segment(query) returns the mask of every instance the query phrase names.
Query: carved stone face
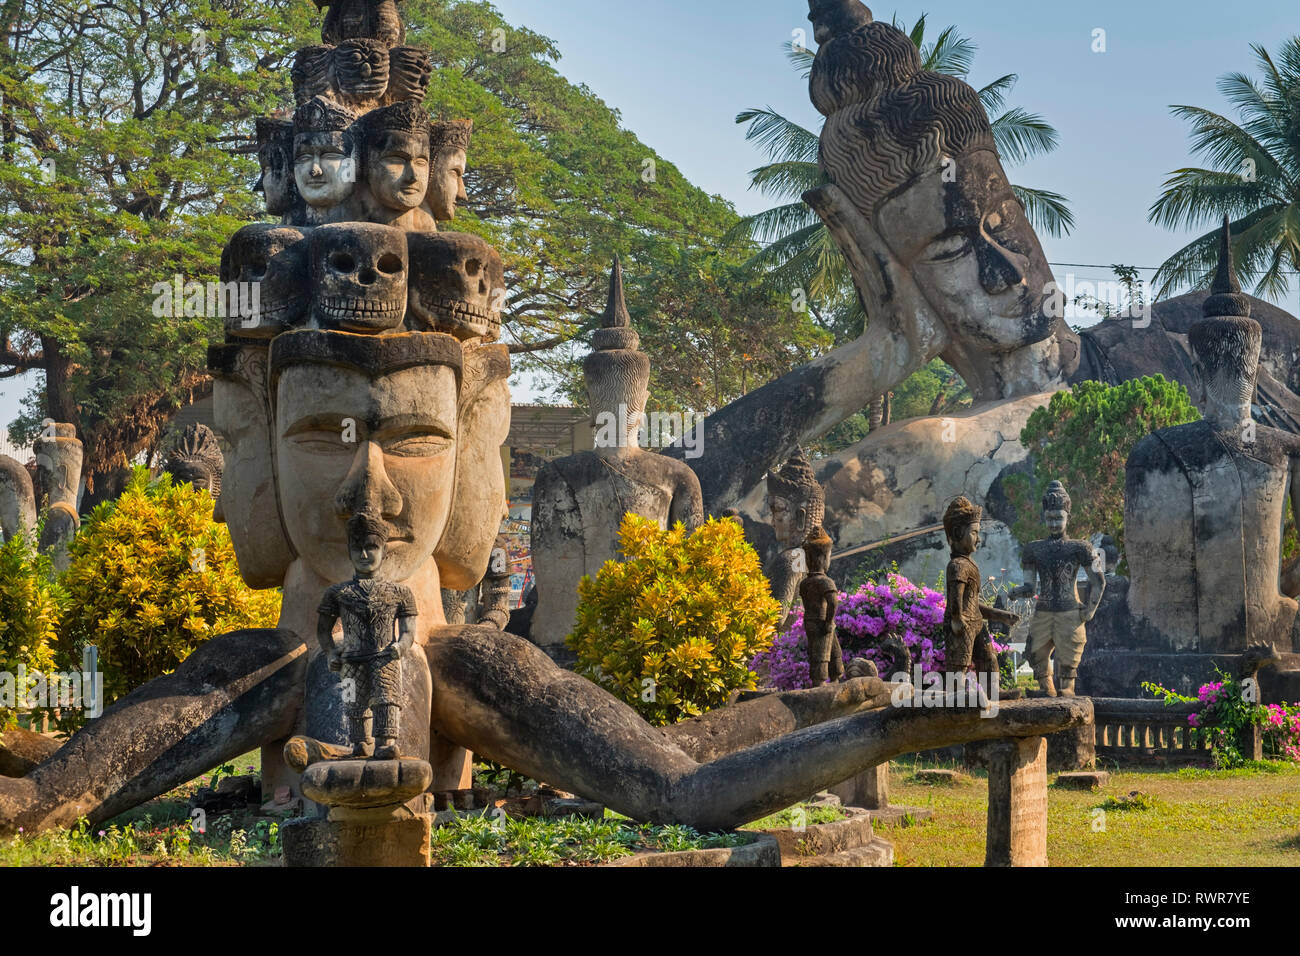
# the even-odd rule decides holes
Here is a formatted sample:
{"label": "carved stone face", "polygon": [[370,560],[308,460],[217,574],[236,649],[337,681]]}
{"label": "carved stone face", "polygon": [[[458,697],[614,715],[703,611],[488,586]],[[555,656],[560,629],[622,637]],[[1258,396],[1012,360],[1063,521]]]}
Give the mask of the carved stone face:
{"label": "carved stone face", "polygon": [[280,586],[293,557],[283,531],[276,494],[270,432],[271,424],[265,396],[266,348],[222,346],[215,350],[229,355],[232,374],[213,375],[213,428],[224,441],[225,470],[213,519],[227,524],[242,577],[254,589]]}
{"label": "carved stone face", "polygon": [[222,282],[255,283],[258,291],[255,301],[259,308],[253,316],[227,316],[226,329],[239,336],[254,338],[271,337],[301,322],[306,316],[310,300],[307,291],[307,237],[311,230],[260,223],[246,226],[238,231],[223,251],[220,274]]}
{"label": "carved stone face", "polygon": [[375,199],[388,208],[402,212],[420,207],[428,190],[430,175],[429,137],[390,132],[383,135],[382,141],[369,150],[366,163],[367,183]]}
{"label": "carved stone face", "polygon": [[312,289],[312,320],[321,328],[345,331],[373,333],[397,328],[404,318],[407,301],[407,247],[405,234],[400,229],[374,224],[347,223],[322,226],[315,229],[310,240],[310,270]]}
{"label": "carved stone face", "polygon": [[421,329],[449,333],[464,341],[475,337],[489,342],[499,337],[501,317],[498,308],[504,296],[504,271],[501,257],[489,242],[471,234],[448,232],[444,233],[412,233],[407,235],[413,272],[409,303],[414,325],[417,321]]}
{"label": "carved stone face", "polygon": [[1068,526],[1069,513],[1064,510],[1049,510],[1044,512],[1043,519],[1049,533],[1054,537],[1063,537]]}
{"label": "carved stone face", "polygon": [[768,499],[772,518],[772,525],[779,546],[784,550],[800,546],[806,539],[809,531],[808,522],[808,512],[806,507],[785,498],[772,496]]}
{"label": "carved stone face", "polygon": [[888,248],[911,276],[925,299],[955,336],[991,351],[1004,352],[1046,339],[1053,332],[1054,319],[1045,305],[1053,278],[1036,236],[1010,186],[996,154],[982,149],[957,157],[946,173],[954,182],[944,182],[945,171],[939,170],[924,176],[899,195],[883,203],[874,219]]}
{"label": "carved stone face", "polygon": [[328,210],[346,201],[354,190],[356,179],[356,162],[352,152],[351,138],[343,132],[299,134],[295,139],[294,174],[299,193],[307,204],[318,210]]}
{"label": "carved stone face", "polygon": [[[347,520],[367,507],[387,520],[392,533],[383,562],[383,577],[402,582],[430,560],[446,527],[452,500],[456,455],[457,395],[455,371],[448,366],[428,365],[411,368],[372,379],[357,371],[324,365],[303,364],[286,367],[278,380],[275,428],[281,494],[288,533],[302,559],[324,581],[343,581],[355,572],[349,556]],[[354,422],[354,435],[346,431],[348,421]]]}
{"label": "carved stone face", "polygon": [[439,151],[435,157],[428,190],[427,204],[434,219],[440,222],[448,222],[455,218],[457,202],[468,201],[464,180],[467,157],[466,150],[448,149]]}
{"label": "carved stone face", "polygon": [[981,521],[976,521],[969,524],[959,538],[950,539],[950,547],[953,554],[969,556],[974,553],[980,545]]}

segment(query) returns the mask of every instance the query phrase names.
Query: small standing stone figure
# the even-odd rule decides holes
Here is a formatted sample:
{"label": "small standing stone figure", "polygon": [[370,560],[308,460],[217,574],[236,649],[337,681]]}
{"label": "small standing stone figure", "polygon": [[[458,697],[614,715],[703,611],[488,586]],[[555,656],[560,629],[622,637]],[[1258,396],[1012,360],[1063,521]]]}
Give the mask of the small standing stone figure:
{"label": "small standing stone figure", "polygon": [[[1032,667],[1041,691],[1048,696],[1074,696],[1077,671],[1087,640],[1085,625],[1093,619],[1105,590],[1104,563],[1088,541],[1065,538],[1072,501],[1060,481],[1052,481],[1042,499],[1043,520],[1050,534],[1049,538],[1032,542],[1022,549],[1022,564],[1025,574],[1025,584],[1011,592],[1012,598],[1039,596],[1030,623],[1025,655]],[[1079,599],[1076,583],[1080,567],[1086,571],[1090,585],[1088,602],[1085,606]],[[1055,653],[1056,683],[1051,672],[1053,649]]]}
{"label": "small standing stone figure", "polygon": [[[412,591],[403,585],[378,579],[389,534],[388,524],[377,515],[362,512],[354,515],[348,524],[349,553],[356,572],[354,579],[328,588],[318,610],[318,641],[329,656],[329,669],[341,673],[343,680],[354,682],[344,701],[353,756],[390,760],[401,759],[397,744],[400,722],[401,661],[414,644],[417,609]],[[333,637],[334,624],[342,617],[344,635],[340,646]],[[368,725],[373,713],[373,737]]]}
{"label": "small standing stone figure", "polygon": [[946,573],[945,642],[945,669],[947,673],[965,674],[972,670],[981,675],[989,675],[990,686],[996,686],[1000,669],[985,622],[991,620],[1013,625],[1019,622],[1019,616],[981,603],[979,599],[982,581],[979,569],[972,557],[979,545],[982,515],[982,509],[963,496],[956,499],[947,507],[943,522],[951,553]]}
{"label": "small standing stone figure", "polygon": [[833,542],[823,529],[817,528],[812,536],[803,544],[809,572],[798,588],[804,611],[804,622],[812,685],[821,686],[828,680],[839,681],[844,673],[842,649],[836,632],[835,616],[839,605],[837,585],[827,574]]}

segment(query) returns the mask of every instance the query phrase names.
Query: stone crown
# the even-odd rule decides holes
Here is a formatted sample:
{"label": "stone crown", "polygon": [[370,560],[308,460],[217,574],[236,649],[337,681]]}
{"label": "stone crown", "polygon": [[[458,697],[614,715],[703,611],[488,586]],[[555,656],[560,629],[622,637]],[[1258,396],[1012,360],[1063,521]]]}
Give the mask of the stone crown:
{"label": "stone crown", "polygon": [[1220,243],[1220,253],[1215,276],[1211,288],[1212,295],[1203,302],[1203,313],[1204,318],[1235,317],[1249,317],[1251,313],[1250,298],[1244,294],[1236,273],[1231,247],[1231,230],[1229,218],[1225,214]]}
{"label": "stone crown", "polygon": [[777,472],[769,472],[766,480],[768,496],[784,499],[805,506],[808,511],[810,528],[820,527],[824,518],[824,505],[825,493],[802,449],[797,447],[795,453]]}

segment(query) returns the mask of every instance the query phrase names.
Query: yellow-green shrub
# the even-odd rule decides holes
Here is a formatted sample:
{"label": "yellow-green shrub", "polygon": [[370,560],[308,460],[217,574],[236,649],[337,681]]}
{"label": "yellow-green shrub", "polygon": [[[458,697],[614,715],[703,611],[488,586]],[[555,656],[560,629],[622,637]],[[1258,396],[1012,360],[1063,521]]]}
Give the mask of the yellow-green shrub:
{"label": "yellow-green shrub", "polygon": [[607,562],[594,579],[585,576],[580,584],[576,631],[566,640],[578,657],[577,670],[635,708],[649,723],[664,725],[698,715],[725,703],[734,690],[755,688],[755,675],[747,668],[750,657],[772,645],[780,608],[772,597],[755,550],[745,541],[741,527],[731,520],[709,521],[689,536],[681,525],[662,531],[655,522],[628,513],[620,529],[620,546],[627,560]]}
{"label": "yellow-green shrub", "polygon": [[70,660],[79,662],[81,648],[93,642],[98,648],[106,701],[111,702],[149,680],[173,670],[201,644],[224,633],[245,628],[275,627],[280,610],[280,592],[251,591],[241,580],[227,528],[212,521],[214,501],[188,484],[174,485],[166,474],[151,483],[145,469],[137,469],[119,500],[99,505],[86,519],[69,550],[71,563],[61,580],[69,598],[58,645]]}
{"label": "yellow-green shrub", "polygon": [[[32,685],[31,675],[37,673],[47,674],[54,670],[54,645],[57,627],[65,597],[60,587],[51,578],[52,566],[49,558],[39,553],[24,534],[16,534],[0,548],[0,670],[13,676],[15,708],[5,707],[0,700],[0,730],[13,725]],[[20,687],[17,680],[20,664],[25,668],[28,678]]]}

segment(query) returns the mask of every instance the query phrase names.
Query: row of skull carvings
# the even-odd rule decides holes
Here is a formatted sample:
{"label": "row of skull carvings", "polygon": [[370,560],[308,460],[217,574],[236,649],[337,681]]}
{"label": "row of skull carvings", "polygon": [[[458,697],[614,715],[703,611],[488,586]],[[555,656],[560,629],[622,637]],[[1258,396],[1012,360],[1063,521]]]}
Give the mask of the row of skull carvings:
{"label": "row of skull carvings", "polygon": [[501,313],[506,297],[503,263],[495,248],[477,235],[451,232],[413,232],[374,223],[343,223],[306,227],[258,223],[239,229],[222,254],[221,279],[224,284],[238,283],[253,287],[257,294],[238,297],[254,305],[225,316],[226,332],[235,338],[266,339],[292,328],[307,327],[371,335],[399,330],[444,332],[464,342],[492,343],[500,337]]}

